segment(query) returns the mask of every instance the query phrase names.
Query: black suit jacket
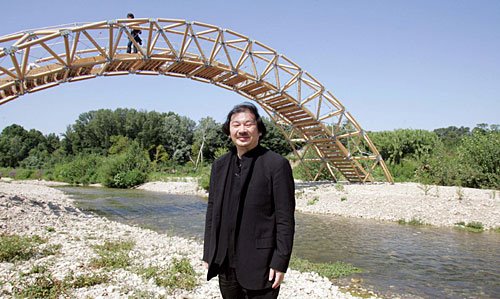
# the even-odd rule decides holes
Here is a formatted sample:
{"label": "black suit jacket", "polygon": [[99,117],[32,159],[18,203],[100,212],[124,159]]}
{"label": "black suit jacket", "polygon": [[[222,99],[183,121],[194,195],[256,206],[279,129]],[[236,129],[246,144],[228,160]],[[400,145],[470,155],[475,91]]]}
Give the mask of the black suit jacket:
{"label": "black suit jacket", "polygon": [[[245,289],[263,289],[272,286],[268,279],[269,267],[283,272],[287,270],[292,250],[295,226],[294,213],[295,208],[294,187],[292,172],[289,162],[281,156],[260,146],[249,152],[253,161],[248,169],[241,169],[242,181],[246,183],[242,190],[241,220],[235,246],[236,250],[236,273],[238,281]],[[231,158],[231,152],[216,160],[213,164],[211,172],[205,231],[203,260],[210,264],[207,276],[208,280],[216,276],[219,270],[214,262],[218,241],[218,235],[221,225],[221,209],[224,196],[225,184]]]}

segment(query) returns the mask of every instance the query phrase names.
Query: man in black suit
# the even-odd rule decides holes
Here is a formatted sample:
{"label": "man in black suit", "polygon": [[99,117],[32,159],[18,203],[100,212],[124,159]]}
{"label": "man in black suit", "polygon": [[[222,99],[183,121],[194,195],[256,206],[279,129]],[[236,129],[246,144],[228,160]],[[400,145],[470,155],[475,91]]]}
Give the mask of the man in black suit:
{"label": "man in black suit", "polygon": [[229,113],[222,129],[231,139],[235,147],[212,164],[204,241],[203,260],[208,271],[207,276],[208,280],[218,275],[222,298],[278,298],[279,288],[289,264],[292,250],[295,224],[294,215],[295,205],[293,176],[289,162],[280,155],[260,146],[259,142],[266,132],[264,124],[254,104],[246,102],[234,107]]}

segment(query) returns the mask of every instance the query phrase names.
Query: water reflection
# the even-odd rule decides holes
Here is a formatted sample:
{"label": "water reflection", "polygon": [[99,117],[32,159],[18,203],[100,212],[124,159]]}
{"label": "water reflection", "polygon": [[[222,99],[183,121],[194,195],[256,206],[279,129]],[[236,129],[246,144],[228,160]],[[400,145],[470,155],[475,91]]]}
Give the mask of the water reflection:
{"label": "water reflection", "polygon": [[[363,219],[297,213],[297,227],[294,251],[297,256],[318,262],[341,261],[350,263],[366,271],[355,276],[362,279],[365,286],[373,286],[375,290],[389,296],[391,294],[408,294],[414,297],[435,298],[500,298],[500,270],[498,266],[500,259],[500,233],[470,233],[448,228],[402,226],[397,224]],[[198,197],[173,195],[135,190],[117,190],[97,188],[65,188],[60,189],[73,195],[81,209],[94,211],[111,219],[150,228],[160,232],[168,231],[183,236],[201,239],[203,234],[206,201]]]}

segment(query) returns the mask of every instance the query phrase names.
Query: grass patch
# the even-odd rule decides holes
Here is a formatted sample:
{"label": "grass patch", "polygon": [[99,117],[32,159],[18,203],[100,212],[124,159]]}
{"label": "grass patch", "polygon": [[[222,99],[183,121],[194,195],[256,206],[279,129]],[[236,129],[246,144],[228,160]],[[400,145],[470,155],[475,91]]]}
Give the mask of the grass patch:
{"label": "grass patch", "polygon": [[45,240],[38,236],[31,236],[5,235],[0,235],[0,262],[12,262],[25,260],[29,260],[34,256],[38,254],[49,255],[49,254],[41,252],[38,248],[39,245],[48,242]]}
{"label": "grass patch", "polygon": [[345,190],[345,189],[344,185],[340,183],[336,183],[335,185],[335,189],[340,192],[344,192]]}
{"label": "grass patch", "polygon": [[50,273],[47,273],[47,268],[44,266],[36,266],[31,269],[29,273],[23,274],[25,275],[38,274],[33,281],[23,286],[14,288],[14,297],[19,298],[59,298],[62,296],[66,298],[70,298],[69,290],[73,289],[87,287],[109,282],[110,280],[109,276],[102,274],[97,274],[81,275],[76,277],[71,273],[62,280],[54,279]]}
{"label": "grass patch", "polygon": [[36,277],[34,281],[23,288],[15,290],[14,293],[15,297],[26,298],[59,298],[61,295],[66,294],[67,289],[63,281],[58,280],[53,278],[50,274],[46,274],[41,276]]}
{"label": "grass patch", "polygon": [[339,199],[342,201],[346,201],[347,199],[347,197],[345,196],[343,196]]}
{"label": "grass patch", "polygon": [[58,254],[63,245],[60,244],[52,244],[47,246],[41,250],[41,255],[45,256],[54,255]]}
{"label": "grass patch", "polygon": [[165,287],[171,289],[180,289],[191,290],[195,288],[196,286],[197,275],[192,266],[187,258],[178,259],[174,258],[171,265],[167,269],[163,269],[158,267],[149,267],[138,270],[138,274],[141,275],[147,279],[154,279],[155,283],[159,286]]}
{"label": "grass patch", "polygon": [[319,201],[319,197],[315,196],[314,198],[310,199],[307,203],[308,206],[313,205],[314,205]]}
{"label": "grass patch", "polygon": [[94,246],[95,252],[100,256],[91,261],[91,266],[99,268],[113,268],[111,269],[124,268],[130,265],[131,261],[129,255],[128,255],[135,245],[135,242],[131,241],[105,241],[103,245],[98,245]]}
{"label": "grass patch", "polygon": [[398,224],[404,225],[421,226],[426,225],[422,220],[415,218],[413,218],[409,221],[404,220],[406,219],[400,219],[396,222],[398,222]]}
{"label": "grass patch", "polygon": [[472,222],[465,224],[466,223],[462,221],[455,224],[458,228],[471,232],[482,232],[484,231],[484,227],[482,223],[480,222]]}
{"label": "grass patch", "polygon": [[65,285],[68,287],[75,288],[79,288],[90,287],[101,284],[106,283],[110,281],[110,277],[108,275],[104,274],[85,274],[87,275],[82,275],[75,277],[71,275],[71,276],[65,278]]}
{"label": "grass patch", "polygon": [[355,273],[359,273],[363,272],[360,268],[355,267],[351,264],[342,262],[328,263],[314,263],[307,260],[299,258],[292,256],[289,267],[302,272],[315,272],[322,276],[332,279],[348,276]]}

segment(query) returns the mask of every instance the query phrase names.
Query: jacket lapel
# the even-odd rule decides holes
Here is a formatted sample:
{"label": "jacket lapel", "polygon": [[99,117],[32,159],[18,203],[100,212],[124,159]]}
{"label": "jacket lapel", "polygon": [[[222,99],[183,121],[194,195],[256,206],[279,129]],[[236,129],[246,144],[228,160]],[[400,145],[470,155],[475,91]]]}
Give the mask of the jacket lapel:
{"label": "jacket lapel", "polygon": [[215,185],[214,208],[213,215],[216,225],[216,230],[214,231],[219,231],[220,225],[220,221],[222,205],[224,194],[225,187],[229,170],[232,154],[228,154],[223,156],[222,160],[216,166],[217,168],[214,173],[215,178],[211,178],[217,180]]}

